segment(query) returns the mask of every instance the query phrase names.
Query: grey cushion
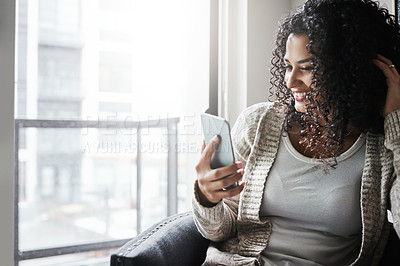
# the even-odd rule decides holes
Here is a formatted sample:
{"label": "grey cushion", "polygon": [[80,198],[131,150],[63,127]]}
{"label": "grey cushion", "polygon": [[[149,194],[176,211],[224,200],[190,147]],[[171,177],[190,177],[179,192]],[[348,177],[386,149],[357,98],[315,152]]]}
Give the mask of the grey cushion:
{"label": "grey cushion", "polygon": [[193,220],[193,216],[191,212],[187,212],[169,217],[151,227],[127,243],[116,251],[111,257],[111,266],[146,265],[201,265],[205,258],[207,248],[210,241],[202,237],[200,233],[198,232]]}
{"label": "grey cushion", "polygon": [[382,258],[379,265],[382,266],[386,266],[397,265],[398,263],[400,258],[399,254],[400,248],[400,241],[399,237],[394,229],[392,224],[390,224],[389,239],[387,244]]}

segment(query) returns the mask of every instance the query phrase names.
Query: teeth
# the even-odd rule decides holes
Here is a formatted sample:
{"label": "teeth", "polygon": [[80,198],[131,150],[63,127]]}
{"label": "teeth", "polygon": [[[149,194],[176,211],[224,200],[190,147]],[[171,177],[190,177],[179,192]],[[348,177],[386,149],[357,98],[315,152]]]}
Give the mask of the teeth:
{"label": "teeth", "polygon": [[294,92],[294,95],[297,97],[305,97],[307,94],[307,92]]}

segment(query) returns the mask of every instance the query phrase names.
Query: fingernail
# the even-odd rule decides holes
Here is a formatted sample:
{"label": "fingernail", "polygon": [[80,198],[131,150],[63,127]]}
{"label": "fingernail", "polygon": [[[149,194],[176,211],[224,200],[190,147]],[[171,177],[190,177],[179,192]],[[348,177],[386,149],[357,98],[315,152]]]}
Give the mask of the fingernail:
{"label": "fingernail", "polygon": [[239,168],[243,168],[244,166],[245,165],[241,162],[236,162],[236,166]]}
{"label": "fingernail", "polygon": [[219,136],[218,135],[214,135],[213,140],[219,140]]}

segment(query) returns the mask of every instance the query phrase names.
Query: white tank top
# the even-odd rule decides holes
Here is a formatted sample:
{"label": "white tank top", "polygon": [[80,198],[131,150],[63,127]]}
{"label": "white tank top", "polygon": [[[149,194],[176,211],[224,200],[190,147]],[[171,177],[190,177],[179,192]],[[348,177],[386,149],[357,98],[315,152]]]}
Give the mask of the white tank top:
{"label": "white tank top", "polygon": [[267,247],[261,254],[266,265],[349,265],[358,255],[361,243],[361,216],[360,201],[361,179],[365,158],[365,136],[361,135],[355,143],[345,152],[337,158],[338,164],[335,169],[326,170],[326,166],[319,160],[308,158],[301,154],[292,146],[289,138],[286,133],[281,139],[277,157],[268,177],[260,211],[261,219],[268,219],[272,225],[272,232]]}

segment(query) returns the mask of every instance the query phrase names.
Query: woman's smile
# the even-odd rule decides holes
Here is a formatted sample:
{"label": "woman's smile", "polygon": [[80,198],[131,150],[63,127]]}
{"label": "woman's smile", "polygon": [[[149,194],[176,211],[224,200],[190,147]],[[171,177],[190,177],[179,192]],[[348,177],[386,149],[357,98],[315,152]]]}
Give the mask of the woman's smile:
{"label": "woman's smile", "polygon": [[304,101],[305,99],[306,101],[306,97],[308,93],[303,91],[293,91],[292,89],[292,91],[295,101],[300,102]]}

